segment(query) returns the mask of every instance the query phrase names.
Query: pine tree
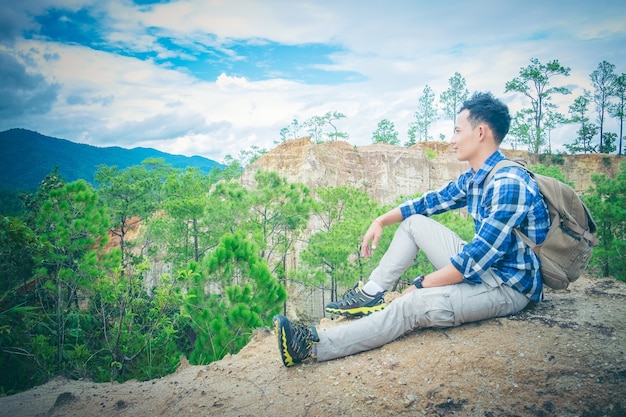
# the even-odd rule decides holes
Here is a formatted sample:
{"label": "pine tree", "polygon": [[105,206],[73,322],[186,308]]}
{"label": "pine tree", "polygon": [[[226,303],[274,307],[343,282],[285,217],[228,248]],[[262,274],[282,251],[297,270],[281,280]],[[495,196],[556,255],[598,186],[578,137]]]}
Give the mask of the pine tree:
{"label": "pine tree", "polygon": [[449,88],[440,95],[440,101],[443,106],[443,111],[446,117],[454,123],[456,122],[457,113],[461,104],[469,97],[469,91],[466,87],[466,81],[462,75],[458,72],[455,72],[454,76],[449,79]]}
{"label": "pine tree", "polygon": [[112,225],[110,232],[118,238],[122,257],[123,273],[129,270],[133,264],[132,243],[128,241],[127,234],[132,228],[137,226],[149,217],[153,215],[161,202],[162,183],[169,175],[173,169],[161,159],[148,159],[141,164],[121,170],[114,166],[100,166],[94,177],[99,186],[98,193],[108,209],[108,214]]}
{"label": "pine tree", "polygon": [[[38,263],[42,265],[37,274],[41,278],[40,293],[41,305],[48,327],[55,342],[56,358],[56,372],[60,372],[64,364],[66,356],[65,347],[68,332],[80,333],[80,320],[76,318],[79,313],[79,291],[90,285],[94,276],[98,274],[96,244],[98,239],[104,235],[109,223],[97,194],[83,179],[67,184],[63,187],[51,191],[48,200],[42,205],[37,222],[37,232],[40,236],[40,242],[45,248]],[[98,244],[103,244],[106,239],[100,239]]]}
{"label": "pine tree", "polygon": [[569,106],[569,112],[571,116],[569,123],[576,123],[580,125],[577,138],[571,144],[564,144],[567,150],[573,153],[591,153],[594,149],[591,143],[593,137],[596,133],[598,129],[596,125],[590,122],[587,115],[588,107],[591,102],[590,94],[586,89],[584,94],[576,98],[573,104]]}
{"label": "pine tree", "polygon": [[185,172],[175,173],[169,176],[163,185],[165,196],[162,205],[164,216],[159,216],[151,222],[152,235],[159,240],[169,254],[168,258],[172,260],[177,268],[192,261],[197,262],[210,245],[209,240],[218,238],[207,233],[211,222],[206,216],[206,210],[209,205],[210,176],[205,176],[198,168],[189,167]]}
{"label": "pine tree", "polygon": [[435,97],[435,93],[429,85],[426,85],[423,90],[422,94],[418,99],[418,106],[414,116],[415,120],[410,123],[408,134],[410,143],[414,143],[416,139],[419,141],[427,141],[432,139],[429,133],[430,131],[430,127],[435,123],[438,118],[437,109],[434,103]]}
{"label": "pine tree", "polygon": [[304,263],[301,273],[304,282],[317,287],[331,289],[331,300],[337,299],[339,285],[352,286],[357,280],[362,279],[369,275],[371,266],[384,250],[389,241],[387,235],[381,242],[373,260],[366,260],[361,257],[359,246],[364,232],[377,212],[382,214],[383,210],[364,192],[351,187],[326,187],[316,190],[320,200],[316,203],[315,216],[324,227],[309,238],[307,248],[300,254]]}
{"label": "pine tree", "polygon": [[240,234],[227,234],[221,240],[219,246],[204,259],[205,273],[194,273],[186,307],[195,335],[195,343],[190,359],[193,363],[204,364],[220,359],[227,354],[234,354],[249,342],[253,329],[269,325],[273,316],[281,311],[282,304],[286,299],[286,292],[284,287],[271,273],[265,260],[260,257],[258,250],[254,245]]}
{"label": "pine tree", "polygon": [[615,66],[603,60],[598,66],[590,75],[590,79],[594,89],[593,98],[596,108],[597,116],[597,120],[599,128],[599,143],[598,152],[605,152],[604,141],[604,128],[605,116],[610,104],[609,100],[615,93],[617,75],[614,72]]}
{"label": "pine tree", "polygon": [[603,174],[592,174],[593,187],[585,198],[598,227],[597,236],[600,242],[594,249],[592,263],[600,267],[602,275],[606,277],[611,276],[626,282],[626,163],[622,163],[620,171],[614,178],[610,178]]}
{"label": "pine tree", "polygon": [[377,128],[372,135],[372,143],[384,143],[392,145],[399,145],[398,133],[393,122],[392,122],[387,119],[384,119],[378,122]]}
{"label": "pine tree", "polygon": [[540,63],[538,59],[532,57],[530,66],[521,69],[518,76],[505,84],[505,92],[518,92],[530,99],[533,118],[533,138],[529,150],[535,153],[539,153],[539,151],[546,141],[545,130],[546,104],[550,102],[552,95],[557,94],[569,94],[570,90],[566,87],[550,87],[550,79],[556,76],[569,76],[570,68],[562,66],[556,59],[545,64]]}

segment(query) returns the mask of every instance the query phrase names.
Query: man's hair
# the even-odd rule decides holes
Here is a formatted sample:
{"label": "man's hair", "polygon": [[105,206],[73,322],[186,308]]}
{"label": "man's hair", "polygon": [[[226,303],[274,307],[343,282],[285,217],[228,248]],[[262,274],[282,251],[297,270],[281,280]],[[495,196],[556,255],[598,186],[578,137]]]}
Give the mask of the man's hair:
{"label": "man's hair", "polygon": [[492,94],[488,92],[484,93],[476,92],[467,100],[461,106],[459,113],[467,109],[469,112],[468,120],[474,128],[481,123],[485,123],[490,127],[493,132],[496,143],[500,145],[502,141],[508,132],[510,127],[511,119],[507,105],[498,99],[494,98]]}

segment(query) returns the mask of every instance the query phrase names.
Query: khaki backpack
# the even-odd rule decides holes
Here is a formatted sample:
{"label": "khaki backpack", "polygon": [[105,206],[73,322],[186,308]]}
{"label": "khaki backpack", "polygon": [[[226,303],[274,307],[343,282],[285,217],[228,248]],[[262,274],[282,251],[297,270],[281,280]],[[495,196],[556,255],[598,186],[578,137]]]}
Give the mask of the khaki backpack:
{"label": "khaki backpack", "polygon": [[497,163],[486,178],[485,183],[501,168],[505,166],[516,166],[524,168],[534,178],[547,205],[551,224],[546,238],[542,245],[537,245],[518,229],[513,230],[539,257],[544,284],[553,289],[566,289],[570,283],[578,279],[589,263],[593,247],[598,244],[598,239],[592,234],[596,232],[596,225],[588,209],[575,191],[571,187],[556,179],[529,171],[525,166],[524,162],[505,159]]}

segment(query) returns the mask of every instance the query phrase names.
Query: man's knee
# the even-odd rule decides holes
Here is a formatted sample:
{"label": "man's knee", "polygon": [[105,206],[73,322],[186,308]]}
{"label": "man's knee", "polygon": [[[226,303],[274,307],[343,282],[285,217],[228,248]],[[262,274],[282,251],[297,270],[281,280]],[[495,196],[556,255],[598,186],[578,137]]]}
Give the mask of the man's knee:
{"label": "man's knee", "polygon": [[402,222],[403,227],[405,227],[410,230],[420,230],[424,228],[424,224],[428,222],[435,222],[435,221],[423,215],[419,214],[415,214],[406,218]]}
{"label": "man's knee", "polygon": [[450,263],[450,258],[458,253],[462,248],[464,242],[456,233],[437,221],[422,215],[414,215],[405,219],[401,226],[417,247],[423,251],[435,268],[439,269]]}

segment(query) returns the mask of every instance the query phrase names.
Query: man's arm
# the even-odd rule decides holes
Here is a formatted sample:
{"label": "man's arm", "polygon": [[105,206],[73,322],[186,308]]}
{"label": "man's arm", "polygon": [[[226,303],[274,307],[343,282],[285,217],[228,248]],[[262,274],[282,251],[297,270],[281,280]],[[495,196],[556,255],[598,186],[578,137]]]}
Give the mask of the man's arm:
{"label": "man's arm", "polygon": [[[451,263],[442,268],[431,273],[425,276],[422,282],[422,287],[427,288],[457,284],[463,282],[463,276]],[[403,292],[407,293],[417,289],[415,286],[411,285]]]}
{"label": "man's arm", "polygon": [[[382,235],[383,227],[397,223],[402,221],[402,214],[399,208],[395,208],[375,219],[370,226],[364,236],[361,246],[362,255],[367,258],[371,256],[373,250],[375,250]],[[369,247],[371,242],[371,248]]]}

